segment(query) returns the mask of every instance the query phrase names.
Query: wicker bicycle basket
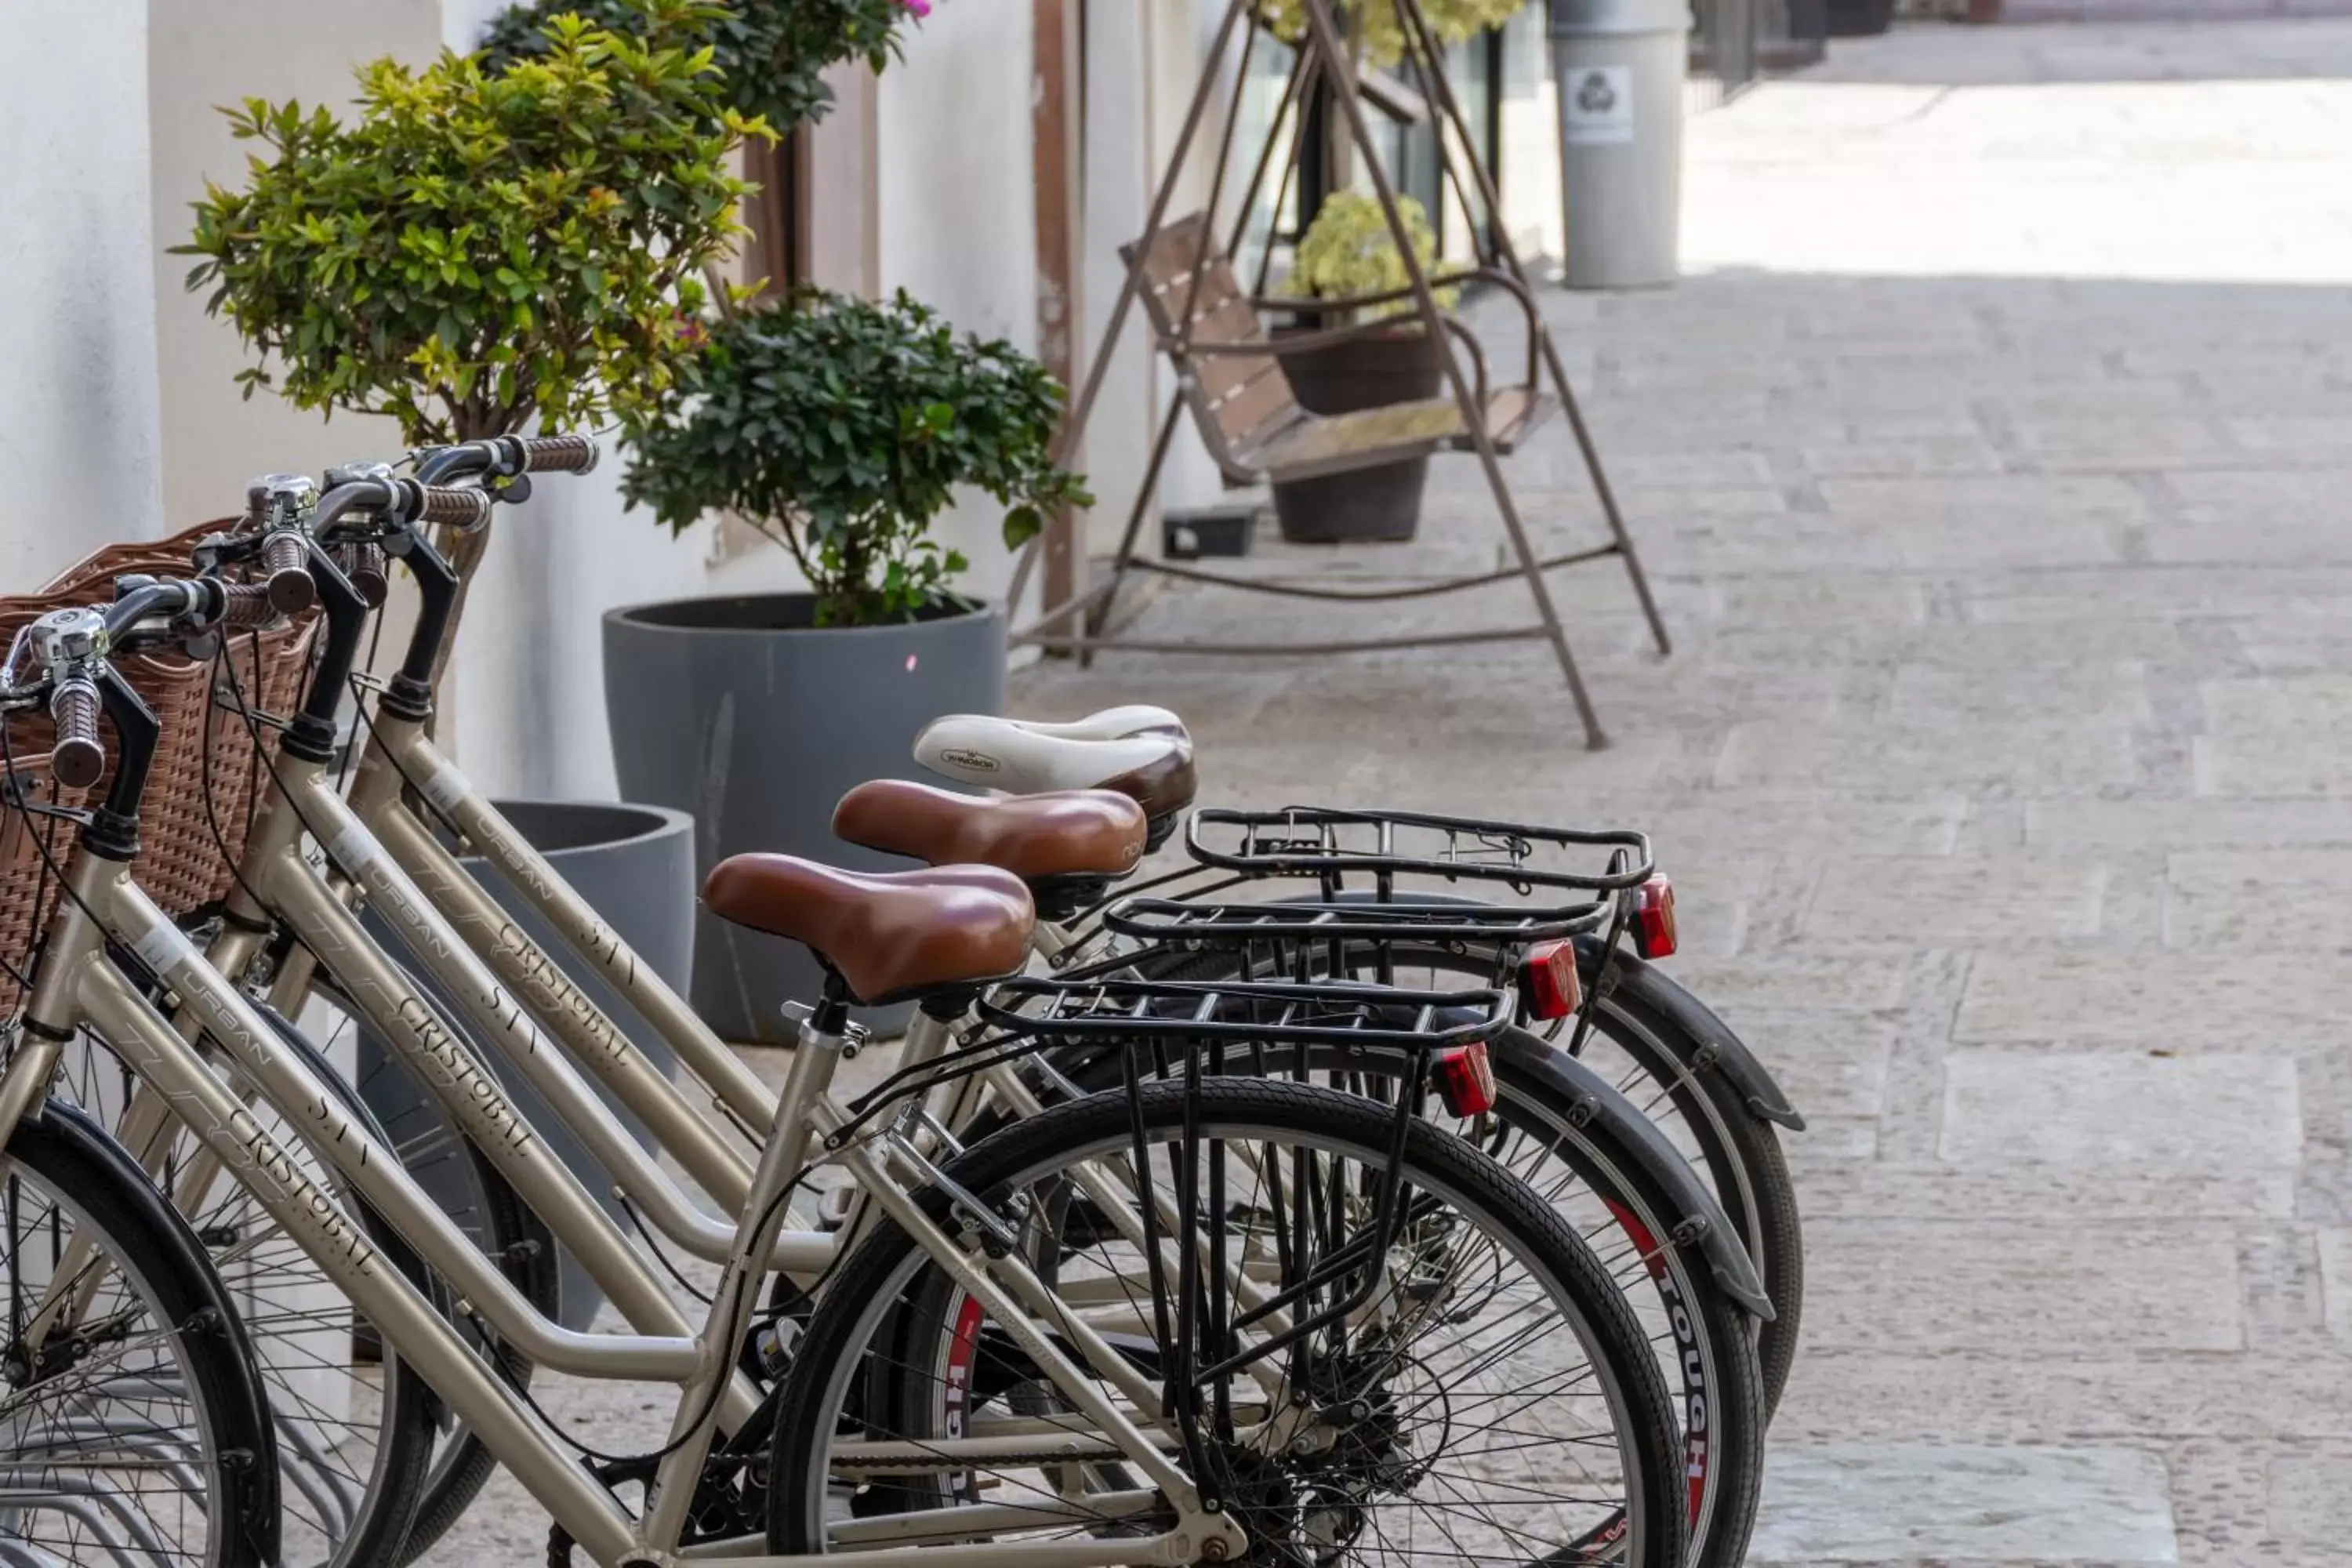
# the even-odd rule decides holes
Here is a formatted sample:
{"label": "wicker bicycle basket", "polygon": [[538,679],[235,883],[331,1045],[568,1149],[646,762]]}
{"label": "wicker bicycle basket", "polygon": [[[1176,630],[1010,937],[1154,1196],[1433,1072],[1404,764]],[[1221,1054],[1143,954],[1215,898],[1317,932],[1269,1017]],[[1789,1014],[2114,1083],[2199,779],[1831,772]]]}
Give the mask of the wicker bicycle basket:
{"label": "wicker bicycle basket", "polygon": [[[234,635],[224,653],[216,699],[214,663],[191,659],[175,650],[143,653],[121,660],[118,666],[162,721],[142,814],[142,850],[133,870],[136,882],[174,919],[214,903],[228,892],[277,742],[274,726],[248,726],[231,692],[264,714],[286,714],[299,697],[317,621],[314,614],[260,631]],[[95,803],[53,784],[46,762],[55,731],[47,713],[34,710],[8,716],[0,768],[0,958],[13,973],[22,974],[60,895],[51,868],[64,868],[75,851],[75,824],[38,807],[78,807]],[[204,524],[165,540],[105,547],[74,564],[35,595],[0,597],[0,648],[37,617],[57,608],[110,603],[114,578],[130,573],[185,573],[194,546],[205,536],[233,525],[226,521]],[[1,1012],[21,1001],[16,979],[0,973]],[[101,735],[112,773],[115,741],[110,731]]]}

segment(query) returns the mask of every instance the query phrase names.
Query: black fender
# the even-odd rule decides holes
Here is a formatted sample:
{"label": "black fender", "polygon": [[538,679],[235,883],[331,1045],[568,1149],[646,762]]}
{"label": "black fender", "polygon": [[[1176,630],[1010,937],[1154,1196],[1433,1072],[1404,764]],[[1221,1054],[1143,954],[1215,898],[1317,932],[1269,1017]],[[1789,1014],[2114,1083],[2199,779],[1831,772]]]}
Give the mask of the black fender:
{"label": "black fender", "polygon": [[1601,974],[1602,943],[1598,936],[1580,936],[1576,939],[1580,980],[1586,986],[1602,986],[1604,997],[1620,998],[1656,1016],[1668,1028],[1697,1042],[1697,1054],[1688,1064],[1695,1071],[1719,1070],[1754,1115],[1793,1131],[1802,1131],[1807,1125],[1758,1057],[1731,1028],[1687,990],[1632,952],[1621,947],[1610,960],[1606,975]]}
{"label": "black fender", "polygon": [[122,1197],[167,1252],[164,1266],[201,1281],[205,1302],[235,1349],[232,1393],[243,1412],[233,1425],[250,1429],[242,1434],[252,1451],[252,1472],[245,1477],[247,1513],[238,1529],[263,1563],[275,1563],[280,1555],[279,1461],[270,1401],[245,1324],[205,1248],[177,1209],[166,1199],[134,1157],[80,1108],[52,1095],[37,1113],[27,1115],[23,1131],[48,1138],[79,1158],[111,1172]]}
{"label": "black fender", "polygon": [[1556,1045],[1527,1030],[1507,1029],[1488,1046],[1498,1078],[1523,1093],[1550,1100],[1574,1126],[1600,1125],[1609,1144],[1638,1164],[1640,1175],[1670,1203],[1673,1231],[1665,1240],[1697,1247],[1717,1284],[1748,1311],[1768,1321],[1777,1315],[1754,1263],[1706,1179],[1658,1128],[1599,1073]]}

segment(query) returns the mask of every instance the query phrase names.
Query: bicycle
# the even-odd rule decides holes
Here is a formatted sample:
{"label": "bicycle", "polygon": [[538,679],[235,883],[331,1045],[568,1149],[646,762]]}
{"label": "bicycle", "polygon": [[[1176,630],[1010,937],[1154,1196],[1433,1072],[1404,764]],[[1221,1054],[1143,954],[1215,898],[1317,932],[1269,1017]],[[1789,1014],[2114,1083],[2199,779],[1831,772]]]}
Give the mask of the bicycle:
{"label": "bicycle", "polygon": [[[702,1474],[793,1189],[814,1148],[850,1174],[883,1214],[845,1274],[964,1293],[948,1348],[992,1329],[1020,1352],[1022,1374],[989,1396],[1024,1392],[1012,1430],[967,1436],[973,1387],[918,1455],[858,1447],[837,1421],[856,1371],[845,1355],[795,1355],[769,1454],[769,1538],[777,1550],[806,1552],[871,1540],[948,1540],[925,1563],[1234,1561],[1260,1535],[1358,1540],[1366,1505],[1435,1473],[1399,1442],[1415,1406],[1395,1399],[1396,1355],[1356,1337],[1416,1324],[1458,1327],[1494,1307],[1517,1342],[1565,1329],[1594,1354],[1569,1413],[1616,1461],[1595,1494],[1545,1500],[1544,1530],[1569,1512],[1617,1523],[1629,1562],[1677,1562],[1681,1530],[1664,1385],[1622,1300],[1581,1244],[1488,1159],[1411,1116],[1326,1090],[1200,1075],[1077,1101],[977,1145],[942,1173],[912,1147],[902,1115],[847,1111],[825,1092],[852,1033],[846,1006],[904,995],[959,1016],[1026,957],[1033,911],[1018,879],[977,868],[861,879],[781,858],[738,866],[709,895],[720,912],[815,946],[829,968],[700,1336],[587,1336],[551,1325],[425,1196],[305,1061],[128,878],[154,721],[101,650],[71,656],[10,702],[87,686],[99,700],[61,710],[58,747],[94,743],[99,705],[115,728],[121,759],[105,805],[89,817],[0,1087],[0,1132],[47,1113],[47,1094],[64,1044],[85,1027],[102,1040],[376,1324],[388,1352],[415,1367],[599,1563],[666,1562],[695,1515]],[[334,1199],[313,1184],[110,953],[132,955],[337,1171],[499,1336],[570,1371],[675,1383],[680,1403],[640,1517],[577,1465],[523,1394],[496,1375]],[[1509,1014],[1507,994],[1381,993],[1380,1005],[1419,1008],[1422,1029],[1370,1033],[1362,989],[1175,987],[1160,995],[1261,1000],[1311,1019],[1265,1026],[1258,1037],[1308,1039],[1318,1027],[1419,1052],[1484,1043]],[[873,1475],[968,1478],[1032,1456],[1044,1423],[1053,1507],[975,1504],[953,1483],[940,1506],[834,1519],[835,1488]],[[889,1292],[832,1290],[809,1317],[804,1345],[856,1349],[883,1323],[907,1328]],[[209,587],[162,582],[138,588],[104,618],[110,640],[126,648]],[[1098,1195],[1122,1157],[1137,1193],[1209,1191],[1209,1203],[1172,1202],[1175,1235],[1153,1240],[1161,1195],[1126,1207]],[[1038,1229],[1038,1216],[1067,1212],[1041,1182],[1095,1190],[1104,1236]],[[1297,1202],[1223,1203],[1230,1183],[1286,1167]],[[1141,1234],[1140,1261],[1114,1259],[1059,1290],[1069,1259],[1112,1242]],[[1166,1266],[1181,1281],[1150,1312],[1107,1295]],[[1071,989],[1053,1027],[1076,1030],[1112,992],[1095,982]],[[1094,1324],[1100,1307],[1129,1330],[1174,1316],[1150,1346],[1115,1347]],[[1183,1031],[1118,1009],[1099,1022],[1127,1035],[1175,1040]],[[918,939],[879,952],[854,938],[877,925]],[[1343,1393],[1343,1428],[1314,1404],[1309,1386]],[[1247,1019],[1221,1018],[1202,1043],[1251,1037]],[[1381,1441],[1344,1440],[1376,1404]],[[1425,1021],[1475,1003],[1479,1021],[1433,1028]],[[1006,1016],[1000,1049],[1024,1049],[1018,1016]],[[1205,1393],[1143,1370],[1198,1371]],[[1487,1520],[1490,1540],[1549,1539]],[[1516,1262],[1529,1286],[1497,1284],[1502,1262]],[[1055,1534],[1041,1543],[995,1540],[1013,1529]],[[1192,1179],[1163,1190],[1150,1178],[1166,1166]]]}
{"label": "bicycle", "polygon": [[[656,1139],[728,1213],[739,1212],[751,1167],[696,1106],[651,1066],[551,958],[537,950],[463,870],[413,807],[422,800],[596,963],[596,971],[661,1031],[739,1132],[751,1133],[773,1115],[774,1098],[595,917],[432,745],[426,732],[431,672],[447,638],[456,583],[421,539],[397,542],[420,585],[424,608],[402,669],[383,689],[347,803],[333,800],[323,770],[298,761],[283,779],[287,801],[315,839],[360,858],[343,868],[355,889],[362,881],[404,933],[423,971],[452,996],[485,995],[479,973],[455,956],[452,931],[532,1016],[529,1033],[510,1012],[435,1022],[438,1037],[483,1039],[529,1072],[642,1213],[646,1236],[709,1262],[723,1261],[728,1235],[692,1203],[541,1045],[551,1039],[652,1130]],[[213,959],[233,974],[267,942],[260,930],[274,913],[288,929],[273,947],[270,994],[281,1012],[296,1014],[320,991],[310,962],[315,943],[341,954],[357,940],[320,900],[314,878],[295,856],[296,828],[263,822],[239,879],[260,895],[253,908],[231,907],[247,923],[214,945]],[[1645,1293],[1657,1285],[1662,1252],[1726,1234],[1708,1205],[1624,1118],[1613,1114],[1596,1128],[1584,1111],[1562,1136],[1596,1147],[1579,1173],[1626,1213],[1640,1212],[1634,1250],[1613,1258]],[[1746,1382],[1728,1326],[1737,1310],[1717,1289],[1727,1277],[1722,1258],[1696,1258],[1681,1270],[1680,1300],[1704,1305],[1705,1332],[1724,1335],[1712,1386],[1722,1397]],[[350,1001],[351,986],[335,985],[329,998],[385,1034],[398,1030],[422,987],[374,960],[339,958],[327,967],[362,965],[374,1005]],[[462,1439],[446,1447],[410,1549],[421,1551],[488,1471]],[[436,452],[418,472],[446,478],[474,462],[520,470],[536,459],[540,445],[484,443],[478,452]],[[356,610],[350,597],[327,590],[330,647],[357,644]],[[659,1329],[659,1317],[639,1318],[655,1280],[639,1272],[620,1304],[638,1328]],[[312,688],[311,714],[321,734],[334,708],[331,686],[323,679]],[[558,1238],[598,1234],[573,1200],[574,1216],[550,1221]],[[1662,1292],[1653,1311],[1659,1337],[1672,1343],[1673,1300]],[[805,1281],[818,1265],[805,1253],[777,1259]],[[497,1138],[499,1118],[476,1115],[467,1132]],[[1612,1099],[1579,1084],[1570,1102]],[[338,526],[330,517],[318,524],[322,539]],[[1752,1458],[1716,1473],[1738,1476]],[[1707,1402],[1705,1379],[1687,1393]],[[573,462],[579,446],[553,449]]]}

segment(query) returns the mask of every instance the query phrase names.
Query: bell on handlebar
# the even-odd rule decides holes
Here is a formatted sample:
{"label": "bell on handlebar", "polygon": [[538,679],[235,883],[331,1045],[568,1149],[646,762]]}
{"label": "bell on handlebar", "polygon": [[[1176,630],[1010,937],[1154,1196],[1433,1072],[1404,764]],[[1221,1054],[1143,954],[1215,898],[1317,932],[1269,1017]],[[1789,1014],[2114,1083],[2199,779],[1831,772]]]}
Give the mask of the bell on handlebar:
{"label": "bell on handlebar", "polygon": [[306,475],[271,474],[251,480],[247,491],[247,517],[248,524],[257,528],[289,525],[317,505],[319,489]]}
{"label": "bell on handlebar", "polygon": [[395,469],[392,464],[377,461],[366,461],[339,465],[329,468],[324,475],[325,484],[331,489],[352,483],[369,481],[388,483],[395,477]]}

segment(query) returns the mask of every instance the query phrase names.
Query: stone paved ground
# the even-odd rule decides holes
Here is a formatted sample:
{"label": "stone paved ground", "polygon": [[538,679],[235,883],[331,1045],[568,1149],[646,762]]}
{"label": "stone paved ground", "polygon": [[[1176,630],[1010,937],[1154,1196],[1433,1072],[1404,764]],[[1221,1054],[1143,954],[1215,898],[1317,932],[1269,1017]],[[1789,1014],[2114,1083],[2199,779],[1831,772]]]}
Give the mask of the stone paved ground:
{"label": "stone paved ground", "polygon": [[[1647,825],[1678,882],[1689,949],[1675,972],[1742,1026],[1812,1121],[1790,1143],[1809,1223],[1807,1345],[1780,1423],[1759,1563],[2334,1564],[2352,1547],[2352,25],[2320,23],[1922,30],[1841,47],[1829,70],[1763,89],[1693,128],[1687,246],[1696,275],[1672,291],[1599,300],[1547,293],[1670,611],[1679,649],[1663,664],[1643,652],[1622,582],[1592,569],[1562,591],[1617,745],[1589,754],[1548,663],[1529,647],[1283,664],[1123,657],[1024,676],[1015,700],[1040,715],[1143,698],[1180,706],[1197,730],[1214,796],[1270,805],[1298,796]],[[1496,539],[1470,463],[1440,466],[1423,547],[1307,564],[1360,575],[1491,559]],[[432,1564],[537,1562],[545,1522],[503,1479]],[[1590,537],[1593,516],[1557,438],[1513,463],[1546,537]],[[550,1400],[608,1446],[648,1445],[667,1405],[551,1381]],[[1171,636],[1268,626],[1263,600],[1172,593],[1146,613]],[[1391,616],[1468,626],[1521,617],[1522,598],[1505,592]],[[1293,626],[1361,632],[1362,618],[1307,615]]]}
{"label": "stone paved ground", "polygon": [[[1053,715],[1121,698],[1171,701],[1192,720],[1217,797],[1380,802],[1638,822],[1655,831],[1695,949],[1675,970],[1749,1034],[1813,1124],[1791,1142],[1809,1226],[1807,1343],[1780,1425],[1759,1562],[2341,1563],[2352,1549],[2352,26],[2313,23],[1902,32],[1697,121],[1690,152],[1688,280],[1673,291],[1596,300],[1549,293],[1546,307],[1577,363],[1681,644],[1668,663],[1646,656],[1622,583],[1591,568],[1567,595],[1615,748],[1587,754],[1556,681],[1533,648],[1283,665],[1120,658],[1025,679],[1024,708]],[[1495,542],[1474,464],[1441,468],[1424,548],[1331,564],[1365,574],[1485,557]],[[1549,537],[1588,536],[1592,516],[1559,440],[1513,463]],[[1267,625],[1265,601],[1183,592],[1158,599],[1145,623],[1169,636]],[[1522,596],[1412,608],[1415,624],[1519,619]],[[1341,632],[1362,618],[1311,614],[1291,623]]]}

